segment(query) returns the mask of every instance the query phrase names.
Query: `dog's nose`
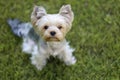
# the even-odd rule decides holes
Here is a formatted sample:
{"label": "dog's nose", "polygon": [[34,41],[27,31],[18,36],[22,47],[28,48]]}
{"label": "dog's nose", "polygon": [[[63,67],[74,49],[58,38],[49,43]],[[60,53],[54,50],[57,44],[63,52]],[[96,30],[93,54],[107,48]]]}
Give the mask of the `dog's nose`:
{"label": "dog's nose", "polygon": [[51,36],[55,36],[56,32],[54,31],[52,31],[50,32]]}

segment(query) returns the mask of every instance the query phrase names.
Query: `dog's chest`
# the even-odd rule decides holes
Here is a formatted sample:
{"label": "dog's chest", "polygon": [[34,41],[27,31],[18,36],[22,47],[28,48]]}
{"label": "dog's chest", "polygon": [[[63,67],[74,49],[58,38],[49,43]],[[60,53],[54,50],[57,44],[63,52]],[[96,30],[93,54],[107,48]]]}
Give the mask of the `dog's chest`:
{"label": "dog's chest", "polygon": [[49,43],[47,44],[48,48],[47,46],[48,50],[47,48],[49,54],[53,56],[55,56],[59,54],[62,50],[63,48],[63,44],[59,43]]}

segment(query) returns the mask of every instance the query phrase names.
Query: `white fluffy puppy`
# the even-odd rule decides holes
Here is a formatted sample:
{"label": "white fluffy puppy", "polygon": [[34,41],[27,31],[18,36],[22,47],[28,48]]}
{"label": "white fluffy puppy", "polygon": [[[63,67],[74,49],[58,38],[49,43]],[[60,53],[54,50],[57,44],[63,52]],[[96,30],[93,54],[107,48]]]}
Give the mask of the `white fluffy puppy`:
{"label": "white fluffy puppy", "polygon": [[46,64],[47,61],[45,60],[49,59],[50,56],[58,57],[60,60],[64,61],[66,65],[70,65],[75,64],[76,60],[74,56],[72,54],[74,50],[75,49],[70,48],[69,44],[66,40],[65,37],[68,32],[71,28],[74,17],[74,15],[71,9],[71,6],[69,5],[65,5],[63,6],[62,6],[58,14],[47,14],[46,10],[43,7],[39,6],[34,6],[33,12],[32,12],[31,16],[31,20],[32,24],[30,23],[23,23],[16,19],[13,20],[9,19],[8,22],[12,29],[15,34],[22,37],[23,38],[23,42],[22,46],[23,52],[24,52],[28,53],[32,55],[31,60],[32,64],[36,66],[38,68],[36,69],[42,70],[42,69]]}

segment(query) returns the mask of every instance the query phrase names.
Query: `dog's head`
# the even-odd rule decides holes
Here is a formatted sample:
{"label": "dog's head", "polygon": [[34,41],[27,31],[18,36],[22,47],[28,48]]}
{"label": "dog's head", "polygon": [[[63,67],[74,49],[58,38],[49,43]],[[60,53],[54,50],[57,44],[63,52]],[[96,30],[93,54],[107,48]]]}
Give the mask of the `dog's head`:
{"label": "dog's head", "polygon": [[31,17],[31,21],[34,27],[33,27],[39,36],[41,37],[46,41],[60,41],[64,40],[65,37],[67,32],[71,29],[73,18],[74,20],[74,15],[71,9],[71,6],[69,5],[65,5],[61,7],[58,14],[47,14],[46,10],[42,7],[40,6],[34,6],[33,13],[32,11]]}

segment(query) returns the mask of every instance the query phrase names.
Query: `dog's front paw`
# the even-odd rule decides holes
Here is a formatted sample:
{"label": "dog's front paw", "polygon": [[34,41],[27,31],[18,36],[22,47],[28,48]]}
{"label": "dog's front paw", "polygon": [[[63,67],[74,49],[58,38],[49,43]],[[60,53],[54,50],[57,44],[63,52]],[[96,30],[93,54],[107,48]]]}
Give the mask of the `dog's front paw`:
{"label": "dog's front paw", "polygon": [[42,70],[44,66],[42,66],[38,64],[35,65],[38,70]]}
{"label": "dog's front paw", "polygon": [[74,56],[73,57],[69,58],[71,59],[65,60],[65,64],[69,66],[70,65],[71,65],[75,64],[77,60],[76,59]]}
{"label": "dog's front paw", "polygon": [[32,56],[31,59],[31,63],[36,66],[36,67],[38,70],[42,70],[43,68],[46,64],[46,60],[43,58],[37,55],[36,56]]}

